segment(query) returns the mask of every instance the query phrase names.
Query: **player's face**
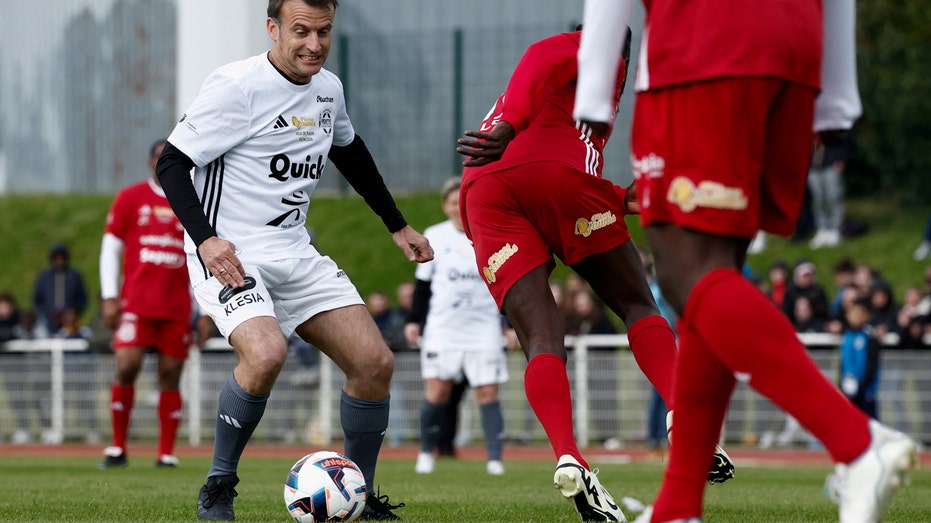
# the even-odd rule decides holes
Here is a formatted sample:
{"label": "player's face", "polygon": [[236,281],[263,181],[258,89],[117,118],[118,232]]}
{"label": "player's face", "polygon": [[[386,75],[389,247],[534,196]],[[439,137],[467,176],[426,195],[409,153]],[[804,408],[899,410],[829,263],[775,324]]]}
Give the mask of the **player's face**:
{"label": "player's face", "polygon": [[459,190],[454,190],[444,199],[442,207],[444,212],[458,230],[463,230],[462,222],[460,214],[459,201]]}
{"label": "player's face", "polygon": [[280,24],[271,18],[267,19],[267,29],[274,44],[269,56],[272,63],[292,80],[298,83],[308,83],[313,75],[320,71],[326,60],[331,43],[331,35],[335,11],[332,5],[325,8],[310,6],[299,0],[290,0],[283,4],[280,17]]}

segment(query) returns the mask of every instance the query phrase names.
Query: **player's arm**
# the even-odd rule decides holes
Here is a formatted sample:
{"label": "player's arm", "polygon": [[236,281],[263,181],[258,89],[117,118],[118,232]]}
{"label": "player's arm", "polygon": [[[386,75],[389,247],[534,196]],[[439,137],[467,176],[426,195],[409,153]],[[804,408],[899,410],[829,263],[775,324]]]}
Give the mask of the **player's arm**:
{"label": "player's arm", "polygon": [[857,79],[855,34],[856,16],[856,3],[848,0],[824,0],[823,5],[824,36],[822,68],[821,73],[821,92],[816,100],[815,110],[814,131],[820,133],[825,143],[837,143],[844,135],[838,131],[850,129],[862,111]]}
{"label": "player's arm", "polygon": [[565,44],[566,35],[558,35],[534,43],[527,49],[513,72],[504,95],[500,99],[500,115],[495,117],[496,123],[490,130],[468,130],[463,133],[467,138],[457,140],[457,153],[470,157],[462,164],[466,167],[474,167],[487,164],[500,159],[511,140],[526,128],[539,112],[549,96],[555,89],[573,80],[576,74],[575,46]]}
{"label": "player's arm", "polygon": [[102,240],[99,261],[99,267],[101,291],[101,313],[104,324],[113,331],[117,326],[120,312],[119,297],[119,284],[120,266],[124,245],[123,240],[110,232],[106,232]]}
{"label": "player's arm", "polygon": [[199,199],[194,188],[190,173],[195,164],[193,160],[169,141],[165,146],[156,166],[156,174],[175,214],[197,247],[198,253],[208,270],[222,282],[236,288],[244,285],[245,271],[235,253],[235,247],[231,242],[220,239],[204,213]]}
{"label": "player's arm", "polygon": [[370,152],[360,137],[356,135],[348,145],[331,147],[328,157],[340,171],[352,187],[381,219],[392,235],[394,241],[402,250],[410,261],[423,262],[433,259],[433,252],[427,240],[419,233],[409,226],[398,208],[381,175]]}
{"label": "player's arm", "polygon": [[425,280],[417,279],[415,282],[415,287],[412,299],[412,304],[405,320],[406,322],[404,329],[405,338],[409,344],[415,346],[419,345],[419,341],[426,319],[429,309],[429,303],[432,296],[432,289],[431,282]]}
{"label": "player's arm", "polygon": [[583,29],[578,55],[578,79],[573,118],[584,122],[600,132],[608,127],[613,120],[616,105],[615,90],[625,38],[624,28],[629,25],[634,0],[586,0],[583,13]]}

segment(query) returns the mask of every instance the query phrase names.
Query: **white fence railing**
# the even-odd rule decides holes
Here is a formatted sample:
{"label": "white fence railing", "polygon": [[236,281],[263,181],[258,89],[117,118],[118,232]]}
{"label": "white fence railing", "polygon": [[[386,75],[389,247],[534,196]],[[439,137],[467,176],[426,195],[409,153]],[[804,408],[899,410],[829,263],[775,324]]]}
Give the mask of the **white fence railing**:
{"label": "white fence railing", "polygon": [[[12,440],[14,432],[27,433],[48,443],[76,440],[103,441],[109,437],[109,390],[114,370],[114,356],[90,351],[85,340],[49,340],[9,341],[0,353],[0,441]],[[627,335],[572,336],[567,336],[565,342],[571,349],[567,366],[573,391],[574,413],[579,444],[585,446],[615,438],[628,443],[644,439],[646,412],[652,390],[627,349]],[[324,356],[310,374],[296,356],[290,354],[254,438],[271,442],[325,444],[340,437],[338,401],[344,375]],[[880,403],[880,419],[927,441],[931,440],[931,350],[887,350],[882,355]],[[212,339],[203,350],[192,350],[181,380],[185,408],[180,440],[198,446],[212,435],[218,393],[237,360],[224,339]],[[415,441],[419,433],[418,424],[422,390],[418,352],[397,353],[388,444]],[[733,396],[725,428],[725,439],[742,442],[783,429],[785,415],[741,383]],[[545,437],[524,398],[522,378],[525,360],[519,352],[508,355],[511,380],[501,388],[508,438],[515,441],[541,440]],[[131,435],[134,439],[156,439],[158,434],[155,359],[148,356],[137,384],[136,405],[132,416]],[[473,397],[463,404],[459,442],[480,436]],[[811,350],[812,357],[832,380],[836,377],[837,350]],[[804,334],[799,336],[808,347],[835,348],[840,338],[829,334]],[[897,341],[887,337],[887,345]]]}

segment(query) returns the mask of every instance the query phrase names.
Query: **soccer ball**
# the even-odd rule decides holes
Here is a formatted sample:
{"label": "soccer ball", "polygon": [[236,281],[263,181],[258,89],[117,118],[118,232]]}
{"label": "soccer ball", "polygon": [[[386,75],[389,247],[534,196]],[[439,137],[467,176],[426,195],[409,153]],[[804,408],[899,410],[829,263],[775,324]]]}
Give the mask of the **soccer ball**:
{"label": "soccer ball", "polygon": [[287,509],[297,523],[317,523],[327,521],[338,521],[351,522],[358,518],[364,509],[367,491],[364,477],[360,469],[353,461],[338,453],[330,451],[321,451],[305,455],[291,467],[284,485],[284,499]]}

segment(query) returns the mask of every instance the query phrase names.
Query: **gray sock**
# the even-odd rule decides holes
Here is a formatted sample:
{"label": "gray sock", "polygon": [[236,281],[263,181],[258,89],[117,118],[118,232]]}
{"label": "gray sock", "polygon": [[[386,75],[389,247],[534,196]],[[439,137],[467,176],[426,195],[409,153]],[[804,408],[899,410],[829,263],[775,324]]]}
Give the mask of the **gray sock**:
{"label": "gray sock", "polygon": [[496,460],[501,460],[503,450],[504,432],[504,422],[500,401],[491,402],[480,406],[481,416],[481,422],[489,461]]}
{"label": "gray sock", "polygon": [[378,455],[388,426],[389,412],[389,397],[379,401],[373,401],[355,398],[350,396],[343,391],[340,400],[340,418],[344,434],[344,452],[346,456],[357,464],[363,473],[368,491],[374,493],[374,478]]}
{"label": "gray sock", "polygon": [[255,395],[245,391],[235,380],[231,374],[220,393],[217,414],[215,441],[212,465],[207,477],[235,474],[237,470],[239,460],[246,445],[262,417],[266,406],[268,395]]}
{"label": "gray sock", "polygon": [[422,452],[431,453],[436,449],[443,418],[446,408],[446,404],[433,404],[426,400],[423,400],[420,416],[421,436],[420,443]]}

